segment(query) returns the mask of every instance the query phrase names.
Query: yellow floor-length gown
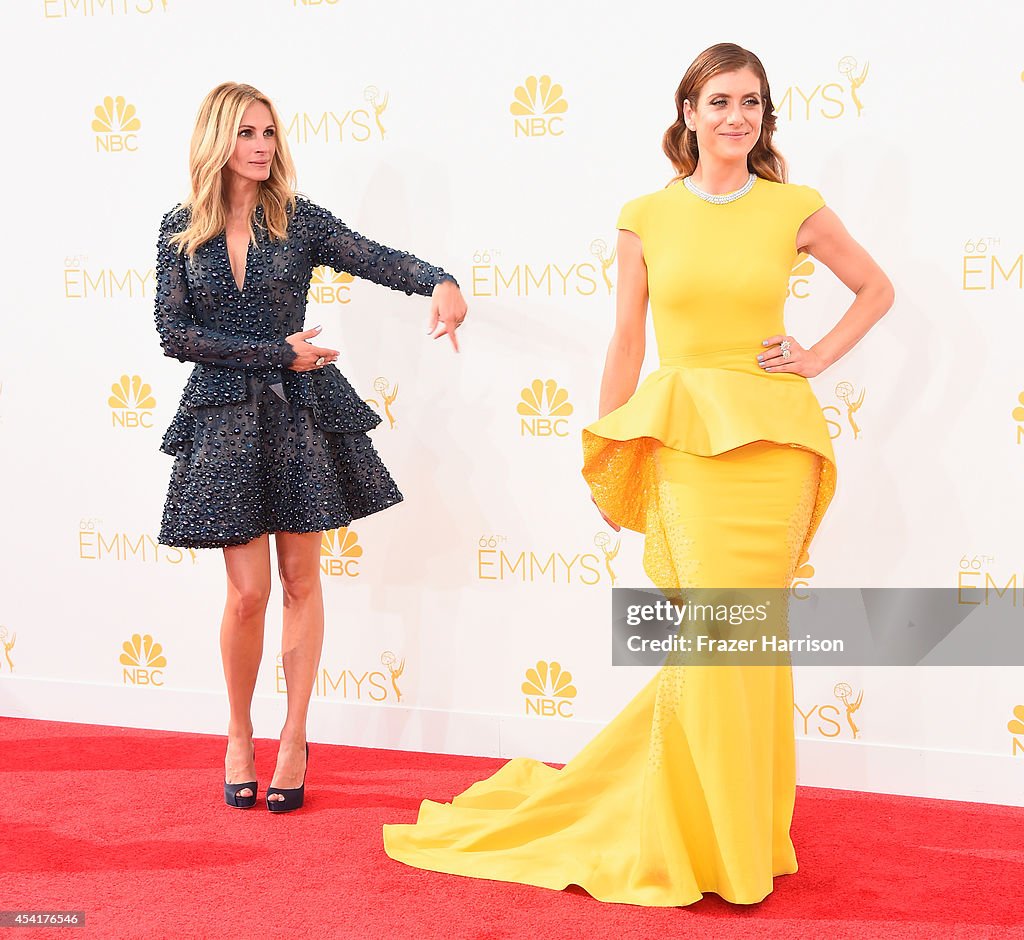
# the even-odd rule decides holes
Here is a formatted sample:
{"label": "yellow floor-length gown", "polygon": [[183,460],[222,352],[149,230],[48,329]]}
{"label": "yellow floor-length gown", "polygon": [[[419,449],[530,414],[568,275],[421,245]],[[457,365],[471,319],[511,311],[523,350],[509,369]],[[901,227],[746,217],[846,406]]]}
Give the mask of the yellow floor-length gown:
{"label": "yellow floor-length gown", "polygon": [[[758,179],[750,190],[729,203],[710,203],[678,183],[625,204],[617,226],[639,235],[647,268],[651,308],[661,363],[625,404],[583,430],[584,474],[601,509],[617,523],[645,534],[644,568],[658,588],[786,588],[802,551],[808,547],[835,489],[835,461],[824,417],[806,378],[790,373],[766,373],[755,360],[766,337],[784,333],[783,312],[801,222],[825,203],[815,189]],[[792,672],[789,666],[665,665],[605,728],[560,770],[529,758],[515,758],[447,803],[423,800],[415,825],[384,825],[384,846],[389,857],[423,869],[560,889],[575,883],[602,901],[666,906],[691,904],[710,891],[734,903],[757,903],[773,890],[773,877],[798,870],[789,831],[796,794]]]}

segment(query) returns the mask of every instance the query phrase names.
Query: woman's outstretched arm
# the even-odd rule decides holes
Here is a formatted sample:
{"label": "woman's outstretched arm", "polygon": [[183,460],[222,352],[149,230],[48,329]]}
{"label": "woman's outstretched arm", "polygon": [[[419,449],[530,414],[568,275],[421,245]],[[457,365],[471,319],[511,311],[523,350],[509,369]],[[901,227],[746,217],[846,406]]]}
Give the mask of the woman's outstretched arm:
{"label": "woman's outstretched arm", "polygon": [[441,267],[430,264],[408,252],[385,246],[356,232],[329,211],[310,203],[311,223],[314,246],[314,263],[370,280],[395,290],[432,297],[429,331],[434,339],[448,334],[454,348],[459,351],[455,331],[464,319],[467,308],[456,279]]}

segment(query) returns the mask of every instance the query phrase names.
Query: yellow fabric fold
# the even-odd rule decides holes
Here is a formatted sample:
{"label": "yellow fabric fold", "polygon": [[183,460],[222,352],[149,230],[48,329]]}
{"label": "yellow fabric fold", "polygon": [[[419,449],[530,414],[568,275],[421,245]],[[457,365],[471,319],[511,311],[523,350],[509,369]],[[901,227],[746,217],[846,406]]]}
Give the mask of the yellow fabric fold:
{"label": "yellow fabric fold", "polygon": [[824,416],[806,378],[792,373],[766,373],[756,363],[756,346],[674,358],[646,377],[626,404],[586,427],[582,433],[584,461],[582,471],[600,508],[613,522],[635,531],[645,532],[653,486],[651,453],[660,446],[699,456],[713,456],[759,440],[805,448],[824,458],[809,529],[802,547],[807,550],[834,494],[836,473],[835,457]]}

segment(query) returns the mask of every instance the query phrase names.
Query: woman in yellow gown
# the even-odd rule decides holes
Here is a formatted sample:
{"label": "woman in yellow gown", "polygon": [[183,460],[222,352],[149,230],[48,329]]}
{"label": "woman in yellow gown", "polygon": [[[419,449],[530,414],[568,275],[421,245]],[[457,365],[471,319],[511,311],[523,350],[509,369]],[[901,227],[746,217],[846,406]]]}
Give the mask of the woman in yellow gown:
{"label": "woman in yellow gown", "polygon": [[[644,567],[656,586],[667,593],[688,588],[786,588],[802,551],[807,549],[835,490],[835,460],[822,412],[807,381],[850,349],[892,304],[892,285],[812,188],[784,183],[785,163],[770,143],[776,123],[765,71],[756,55],[730,43],[704,51],[688,69],[676,93],[678,116],[663,144],[679,175],[672,185],[627,203],[619,217],[617,316],[602,383],[601,418],[583,431],[584,475],[606,522],[645,533]],[[514,759],[446,804],[423,800],[415,825],[384,825],[384,846],[389,857],[423,869],[560,889],[575,883],[602,901],[666,906],[691,904],[710,891],[734,903],[756,903],[772,892],[773,877],[798,870],[790,832],[796,784],[792,673],[789,665],[665,665],[609,724],[560,770],[527,757]],[[858,295],[828,335],[806,350],[784,330],[783,311],[791,271],[800,249],[813,254]],[[661,366],[636,387],[644,352],[644,322],[649,299]]]}

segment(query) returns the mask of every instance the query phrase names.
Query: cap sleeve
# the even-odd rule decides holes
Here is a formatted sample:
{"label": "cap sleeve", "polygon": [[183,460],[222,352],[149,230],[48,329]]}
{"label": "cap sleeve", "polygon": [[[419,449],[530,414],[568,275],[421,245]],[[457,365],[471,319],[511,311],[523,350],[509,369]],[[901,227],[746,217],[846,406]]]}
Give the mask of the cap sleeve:
{"label": "cap sleeve", "polygon": [[826,205],[824,198],[817,190],[809,186],[800,185],[796,191],[796,217],[799,224],[815,212]]}
{"label": "cap sleeve", "polygon": [[641,197],[627,202],[622,208],[619,214],[618,220],[616,225],[617,229],[630,231],[636,234],[642,238],[642,216],[643,198]]}

